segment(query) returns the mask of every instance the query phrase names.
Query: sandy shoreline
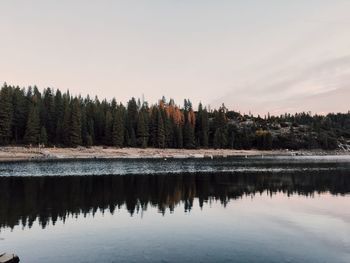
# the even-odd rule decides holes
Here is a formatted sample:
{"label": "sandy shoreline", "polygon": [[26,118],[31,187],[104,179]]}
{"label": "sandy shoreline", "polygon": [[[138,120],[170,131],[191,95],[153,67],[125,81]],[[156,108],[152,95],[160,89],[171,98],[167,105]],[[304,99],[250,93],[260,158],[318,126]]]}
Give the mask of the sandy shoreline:
{"label": "sandy shoreline", "polygon": [[253,156],[262,155],[266,156],[277,155],[285,156],[306,155],[308,156],[313,155],[349,155],[349,152],[341,151],[324,151],[320,150],[310,151],[300,151],[278,150],[267,151],[253,150],[207,149],[161,149],[149,148],[145,149],[135,148],[125,148],[103,147],[97,146],[89,148],[82,147],[74,148],[30,148],[15,146],[17,147],[0,147],[0,161],[40,160],[69,159],[110,158],[108,159],[137,158],[212,158],[219,157],[242,156]]}

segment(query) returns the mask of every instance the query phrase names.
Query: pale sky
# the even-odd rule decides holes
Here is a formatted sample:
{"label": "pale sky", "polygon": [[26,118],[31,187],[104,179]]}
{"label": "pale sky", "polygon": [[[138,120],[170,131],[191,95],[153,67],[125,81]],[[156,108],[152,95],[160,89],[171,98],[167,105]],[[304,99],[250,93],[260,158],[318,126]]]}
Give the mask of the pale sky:
{"label": "pale sky", "polygon": [[196,107],[199,100],[213,108],[224,102],[227,107],[238,111],[264,114],[268,112],[274,113],[304,111],[323,113],[330,112],[347,112],[350,108],[350,0],[232,0],[228,1],[190,0],[89,1],[85,0],[68,1],[34,0],[28,1],[0,0],[0,82],[23,86],[36,85],[40,88],[50,87],[64,90],[68,89],[74,94],[97,95],[101,98],[116,97],[117,101],[125,102],[132,96],[139,97],[143,94],[150,103],[156,102],[163,95],[167,98],[174,98],[178,104],[182,104],[184,98],[190,98]]}

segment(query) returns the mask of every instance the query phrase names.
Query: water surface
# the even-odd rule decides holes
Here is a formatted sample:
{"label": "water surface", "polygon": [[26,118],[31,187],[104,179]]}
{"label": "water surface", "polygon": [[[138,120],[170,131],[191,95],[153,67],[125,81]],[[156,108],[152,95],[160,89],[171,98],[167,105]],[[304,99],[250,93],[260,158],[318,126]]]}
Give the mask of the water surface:
{"label": "water surface", "polygon": [[284,159],[262,161],[258,158],[246,160],[237,158],[212,160],[135,160],[113,161],[103,160],[0,164],[0,251],[16,252],[23,262],[259,262],[350,262],[350,170],[348,161],[339,159],[289,161]]}

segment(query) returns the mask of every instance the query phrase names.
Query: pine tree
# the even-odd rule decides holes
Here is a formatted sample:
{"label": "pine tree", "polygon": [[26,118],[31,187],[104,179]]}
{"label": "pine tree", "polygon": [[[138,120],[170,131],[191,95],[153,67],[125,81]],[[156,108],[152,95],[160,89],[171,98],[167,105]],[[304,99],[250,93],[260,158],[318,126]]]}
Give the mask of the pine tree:
{"label": "pine tree", "polygon": [[165,146],[165,137],[164,124],[161,113],[162,112],[158,111],[157,122],[157,131],[156,135],[157,135],[156,147],[159,148],[164,148]]}
{"label": "pine tree", "polygon": [[209,137],[208,139],[209,133],[209,122],[208,113],[206,109],[203,109],[203,107],[201,103],[200,103],[198,107],[197,119],[196,124],[195,130],[196,138],[197,145],[201,147],[206,148],[208,147],[208,145]]}
{"label": "pine tree", "polygon": [[87,146],[87,136],[89,135],[88,130],[88,125],[86,111],[86,101],[85,101],[81,103],[81,128],[82,144]]}
{"label": "pine tree", "polygon": [[40,130],[40,126],[39,111],[38,106],[34,101],[31,106],[30,111],[28,117],[24,139],[25,143],[30,144],[37,144],[39,141]]}
{"label": "pine tree", "polygon": [[113,145],[117,147],[123,147],[124,145],[124,121],[123,114],[120,109],[117,109],[115,115],[115,117],[113,123],[113,130],[112,137]]}
{"label": "pine tree", "polygon": [[94,134],[94,140],[95,144],[102,144],[103,142],[105,126],[105,122],[104,117],[105,119],[105,113],[103,109],[103,104],[101,103],[100,102],[96,96],[95,98],[93,110],[93,114]]}
{"label": "pine tree", "polygon": [[273,138],[271,133],[270,132],[267,134],[266,143],[267,147],[266,145],[267,150],[271,150],[273,147]]}
{"label": "pine tree", "polygon": [[227,146],[228,141],[227,140],[227,132],[225,128],[219,128],[217,129],[216,130],[214,136],[213,144],[214,148],[226,148]]}
{"label": "pine tree", "polygon": [[150,120],[150,136],[149,141],[150,141],[149,145],[150,145],[153,147],[157,147],[157,141],[158,119],[158,108],[154,106],[155,107],[152,107],[151,115]]}
{"label": "pine tree", "polygon": [[113,119],[112,114],[109,109],[106,113],[105,124],[105,134],[104,143],[107,145],[111,145],[113,144],[112,139],[113,123]]}
{"label": "pine tree", "polygon": [[3,145],[8,143],[11,137],[11,133],[12,117],[13,115],[12,108],[11,87],[9,87],[5,83],[0,92],[0,145],[2,144]]}
{"label": "pine tree", "polygon": [[236,127],[234,125],[230,124],[231,125],[228,125],[227,129],[228,143],[227,147],[231,149],[235,148],[236,140]]}
{"label": "pine tree", "polygon": [[175,144],[174,141],[175,141],[174,132],[174,125],[171,119],[166,116],[165,117],[165,143],[167,148],[173,148]]}
{"label": "pine tree", "polygon": [[147,129],[145,123],[144,113],[141,111],[138,118],[137,127],[137,145],[142,148],[146,148],[147,146],[148,138],[148,134]]}
{"label": "pine tree", "polygon": [[183,135],[184,147],[187,148],[193,148],[195,147],[194,130],[190,123],[188,122],[186,122],[186,123],[183,130]]}
{"label": "pine tree", "polygon": [[48,142],[53,142],[55,138],[56,123],[55,120],[55,112],[54,97],[51,89],[47,88],[43,93],[44,93],[43,104],[42,110],[43,112],[41,120],[44,125],[47,132]]}
{"label": "pine tree", "polygon": [[183,135],[182,128],[178,126],[176,126],[175,129],[176,143],[175,147],[180,149],[183,148]]}
{"label": "pine tree", "polygon": [[223,105],[219,108],[218,112],[217,110],[214,111],[214,115],[213,124],[214,131],[219,128],[226,127],[224,126],[228,123],[227,122],[226,114],[227,110],[223,103]]}
{"label": "pine tree", "polygon": [[17,144],[22,142],[25,130],[27,118],[27,108],[25,94],[25,90],[18,87],[16,87],[13,91],[13,109],[12,130],[12,138],[13,142]]}
{"label": "pine tree", "polygon": [[137,140],[135,131],[132,127],[131,132],[129,144],[130,147],[136,147],[137,145]]}
{"label": "pine tree", "polygon": [[135,98],[131,98],[133,99],[129,100],[127,107],[127,113],[128,119],[130,123],[131,127],[136,128],[137,121],[138,117],[138,107]]}
{"label": "pine tree", "polygon": [[195,115],[192,109],[192,105],[190,101],[189,100],[185,100],[184,107],[185,123],[183,131],[183,135],[184,147],[187,148],[194,148],[195,146],[195,129],[194,131],[195,125]]}
{"label": "pine tree", "polygon": [[246,129],[244,129],[242,136],[242,144],[241,142],[243,149],[247,150],[251,149],[252,145],[252,142],[249,134],[251,134],[251,132],[250,132]]}
{"label": "pine tree", "polygon": [[59,91],[61,90],[57,90],[55,95],[54,102],[55,106],[54,121],[55,125],[54,138],[54,143],[58,144],[59,145],[63,143],[63,129],[64,109],[64,105],[61,92]]}
{"label": "pine tree", "polygon": [[48,144],[48,138],[46,130],[44,126],[42,126],[39,139],[39,143],[45,146]]}
{"label": "pine tree", "polygon": [[69,132],[70,138],[70,145],[74,147],[75,147],[82,144],[81,131],[81,119],[80,104],[78,99],[76,97],[72,102],[71,118],[70,133]]}
{"label": "pine tree", "polygon": [[[93,119],[89,119],[87,116],[87,136],[88,134],[91,138],[92,144],[94,144],[95,137],[94,133],[95,135],[94,130],[95,130],[94,127],[94,121]],[[113,142],[113,137],[112,140]]]}
{"label": "pine tree", "polygon": [[128,133],[130,137],[129,146],[134,147],[135,147],[137,143],[136,140],[136,135],[135,131],[137,128],[138,110],[138,106],[136,102],[135,98],[131,98],[133,99],[129,100],[127,107],[126,126]]}
{"label": "pine tree", "polygon": [[311,131],[309,131],[306,138],[307,138],[306,143],[307,141],[307,148],[310,149],[315,149],[319,147],[319,145],[315,137]]}
{"label": "pine tree", "polygon": [[124,145],[129,146],[130,146],[131,142],[130,140],[130,136],[129,132],[127,128],[124,128]]}
{"label": "pine tree", "polygon": [[214,136],[213,142],[213,146],[215,149],[220,148],[220,129],[218,129],[220,128],[216,129]]}
{"label": "pine tree", "polygon": [[71,120],[71,111],[69,94],[64,94],[63,97],[63,104],[64,112],[62,122],[62,126],[61,133],[60,137],[62,138],[62,143],[66,146],[70,146],[71,144],[70,138]]}
{"label": "pine tree", "polygon": [[87,148],[90,148],[93,144],[92,136],[89,134],[87,134],[86,139],[86,144]]}
{"label": "pine tree", "polygon": [[265,130],[261,130],[261,129],[257,131],[256,132],[256,145],[258,149],[261,149],[268,150],[272,149],[272,137],[271,133]]}

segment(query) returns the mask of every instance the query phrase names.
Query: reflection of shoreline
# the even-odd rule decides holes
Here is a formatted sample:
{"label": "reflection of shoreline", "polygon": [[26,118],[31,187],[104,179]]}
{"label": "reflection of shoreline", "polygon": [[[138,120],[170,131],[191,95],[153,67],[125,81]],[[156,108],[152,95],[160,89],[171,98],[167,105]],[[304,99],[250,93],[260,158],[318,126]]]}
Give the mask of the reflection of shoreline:
{"label": "reflection of shoreline", "polygon": [[134,158],[203,158],[235,156],[259,156],[263,155],[268,156],[313,156],[336,155],[350,155],[350,152],[343,151],[303,150],[298,151],[278,150],[262,151],[264,150],[241,150],[219,149],[164,149],[148,148],[144,149],[140,148],[119,148],[95,146],[90,148],[81,147],[75,148],[38,148],[34,147],[30,148],[15,146],[13,147],[0,147],[0,161],[6,162],[4,161],[44,160],[67,159],[82,159],[105,158],[113,159]]}
{"label": "reflection of shoreline", "polygon": [[198,199],[201,208],[208,200],[218,200],[224,206],[231,200],[247,195],[260,194],[266,192],[272,196],[278,192],[288,195],[294,194],[308,196],[316,194],[329,192],[334,195],[350,193],[350,177],[348,172],[331,171],[301,172],[291,173],[224,173],[192,174],[162,175],[94,176],[39,177],[0,177],[0,227],[13,227],[19,224],[30,227],[37,218],[43,228],[51,221],[63,220],[70,215],[94,213],[98,210],[114,212],[116,208],[126,207],[130,214],[138,213],[150,206],[156,207],[163,213],[168,209],[172,212],[178,204],[182,203],[187,211],[191,210],[194,199]]}

